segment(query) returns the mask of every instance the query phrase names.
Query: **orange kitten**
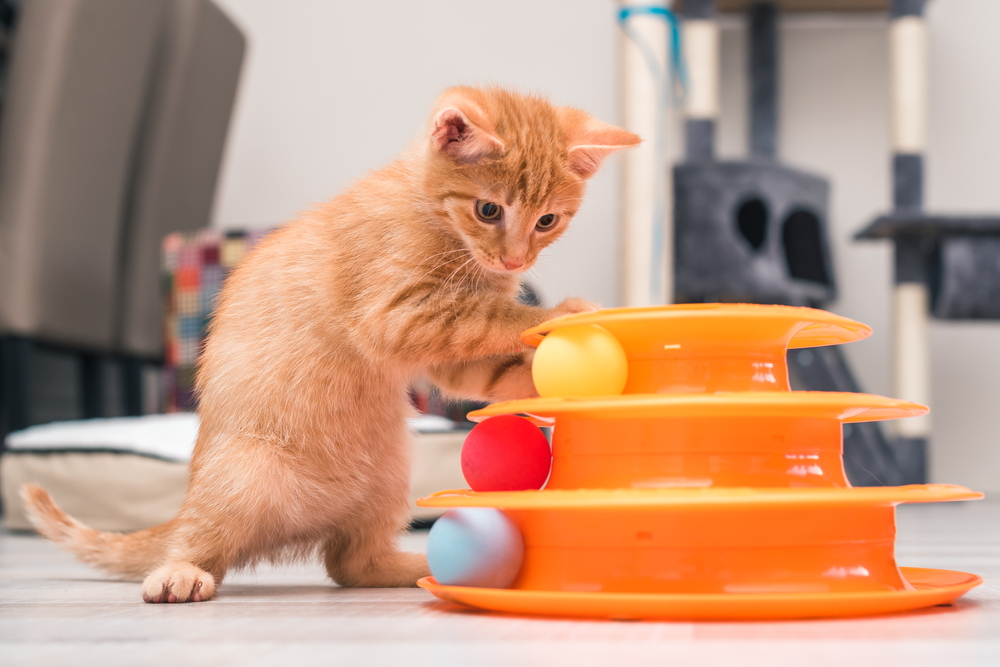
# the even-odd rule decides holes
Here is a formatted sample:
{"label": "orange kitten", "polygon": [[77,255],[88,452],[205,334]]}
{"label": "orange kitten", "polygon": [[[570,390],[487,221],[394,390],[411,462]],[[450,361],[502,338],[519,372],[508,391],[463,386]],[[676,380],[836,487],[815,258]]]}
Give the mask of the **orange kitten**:
{"label": "orange kitten", "polygon": [[66,516],[40,487],[22,490],[33,521],[40,531],[92,565],[129,577],[145,577],[141,592],[148,603],[209,600],[227,571],[268,559],[306,555],[320,549],[329,577],[343,586],[411,586],[428,571],[424,556],[398,551],[397,536],[407,523],[411,451],[407,387],[423,375],[454,396],[498,400],[536,396],[530,376],[531,353],[519,341],[520,331],[553,317],[594,308],[573,298],[550,310],[518,304],[519,274],[530,268],[542,249],[560,237],[578,208],[588,180],[611,152],[640,142],[632,133],[601,123],[583,112],[500,89],[453,88],[440,97],[426,132],[408,152],[329,202],[268,236],[237,268],[224,286],[198,372],[200,431],[191,463],[189,488],[180,514],[161,526],[127,535],[97,532]]}

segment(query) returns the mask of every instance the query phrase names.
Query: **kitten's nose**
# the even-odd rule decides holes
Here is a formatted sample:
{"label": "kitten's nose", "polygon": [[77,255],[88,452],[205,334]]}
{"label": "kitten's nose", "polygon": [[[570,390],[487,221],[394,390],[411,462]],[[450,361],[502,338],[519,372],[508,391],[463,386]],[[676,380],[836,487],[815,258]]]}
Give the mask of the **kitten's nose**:
{"label": "kitten's nose", "polygon": [[504,259],[502,259],[504,266],[507,270],[514,270],[519,268],[524,265],[523,261]]}

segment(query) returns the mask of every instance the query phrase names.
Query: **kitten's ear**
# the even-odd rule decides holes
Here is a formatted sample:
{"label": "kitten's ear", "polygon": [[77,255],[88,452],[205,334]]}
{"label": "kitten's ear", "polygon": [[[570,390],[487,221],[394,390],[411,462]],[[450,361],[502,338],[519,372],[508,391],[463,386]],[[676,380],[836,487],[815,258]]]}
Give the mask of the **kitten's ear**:
{"label": "kitten's ear", "polygon": [[483,127],[486,123],[476,124],[470,117],[482,116],[478,109],[467,108],[465,112],[454,106],[448,106],[439,111],[434,118],[431,139],[432,144],[438,151],[451,157],[457,161],[466,164],[473,163],[490,154],[502,152],[504,148],[502,141]]}
{"label": "kitten's ear", "polygon": [[638,145],[642,141],[637,135],[617,127],[599,121],[582,111],[570,108],[561,108],[561,112],[563,124],[568,138],[567,156],[571,170],[586,180],[597,172],[605,158],[617,150]]}

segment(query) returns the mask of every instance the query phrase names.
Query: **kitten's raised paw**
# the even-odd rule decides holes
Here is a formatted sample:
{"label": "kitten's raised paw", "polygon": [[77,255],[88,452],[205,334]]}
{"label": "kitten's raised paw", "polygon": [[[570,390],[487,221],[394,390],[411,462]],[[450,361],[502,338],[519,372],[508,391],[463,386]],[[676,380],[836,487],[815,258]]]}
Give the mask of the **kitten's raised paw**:
{"label": "kitten's raised paw", "polygon": [[554,308],[552,310],[551,317],[556,317],[579,313],[594,312],[600,309],[598,306],[579,298],[571,297],[566,299]]}
{"label": "kitten's raised paw", "polygon": [[143,600],[148,603],[160,603],[197,602],[211,599],[214,595],[216,586],[212,575],[190,563],[180,562],[162,566],[147,576],[142,585]]}

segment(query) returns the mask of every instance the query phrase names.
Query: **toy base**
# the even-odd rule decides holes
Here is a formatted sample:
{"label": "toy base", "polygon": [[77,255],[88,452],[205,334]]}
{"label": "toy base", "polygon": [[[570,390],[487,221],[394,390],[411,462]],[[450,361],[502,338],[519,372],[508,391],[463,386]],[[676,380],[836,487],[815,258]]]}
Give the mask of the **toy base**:
{"label": "toy base", "polygon": [[980,576],[956,571],[901,567],[902,574],[915,589],[907,591],[809,594],[655,594],[558,592],[442,586],[429,576],[419,580],[418,585],[443,600],[488,610],[522,614],[620,619],[724,620],[769,620],[826,617],[861,616],[913,610],[952,602],[983,581]]}

